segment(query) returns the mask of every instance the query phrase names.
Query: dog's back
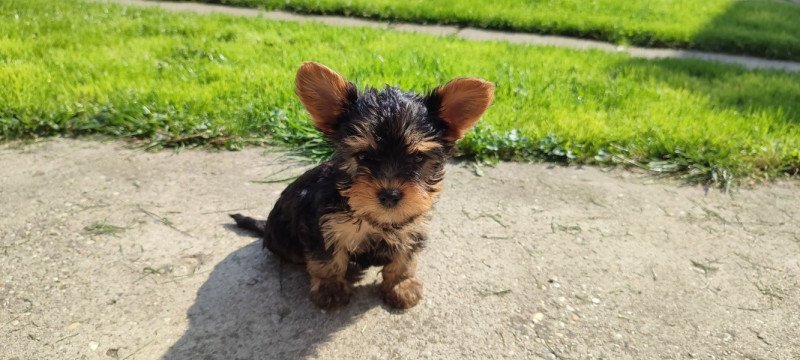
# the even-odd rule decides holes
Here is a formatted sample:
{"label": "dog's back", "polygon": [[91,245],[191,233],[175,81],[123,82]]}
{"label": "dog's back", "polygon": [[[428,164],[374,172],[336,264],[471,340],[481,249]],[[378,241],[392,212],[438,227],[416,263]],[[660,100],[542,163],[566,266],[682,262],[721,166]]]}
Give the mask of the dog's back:
{"label": "dog's back", "polygon": [[230,214],[239,227],[255,233],[263,238],[263,246],[285,261],[300,264],[304,263],[306,253],[311,252],[322,256],[326,251],[320,231],[318,219],[327,212],[341,211],[344,207],[344,201],[335,189],[335,178],[329,163],[324,163],[306,172],[288,186],[281,194],[270,213],[266,221],[256,219],[238,214]]}

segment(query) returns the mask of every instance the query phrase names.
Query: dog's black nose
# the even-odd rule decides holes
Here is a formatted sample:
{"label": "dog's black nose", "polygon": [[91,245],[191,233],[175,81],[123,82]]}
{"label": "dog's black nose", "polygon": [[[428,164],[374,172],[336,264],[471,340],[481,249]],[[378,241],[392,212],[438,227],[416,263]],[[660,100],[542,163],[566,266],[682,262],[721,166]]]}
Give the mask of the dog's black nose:
{"label": "dog's black nose", "polygon": [[382,189],[378,194],[378,198],[381,204],[385,207],[390,208],[396,206],[401,200],[403,195],[401,191],[394,189],[388,188],[390,189]]}

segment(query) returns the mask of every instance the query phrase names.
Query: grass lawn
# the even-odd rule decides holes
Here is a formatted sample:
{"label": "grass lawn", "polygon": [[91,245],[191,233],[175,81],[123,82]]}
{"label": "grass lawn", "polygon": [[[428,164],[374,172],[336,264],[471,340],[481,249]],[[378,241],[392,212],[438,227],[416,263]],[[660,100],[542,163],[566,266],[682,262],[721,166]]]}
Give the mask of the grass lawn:
{"label": "grass lawn", "polygon": [[402,21],[452,24],[488,28],[575,36],[652,47],[657,46],[696,49],[750,55],[780,59],[800,60],[800,4],[779,0],[561,0],[554,1],[482,0],[209,0],[194,0],[245,6],[259,6],[269,9],[279,9],[318,14],[333,14]]}
{"label": "grass lawn", "polygon": [[759,176],[798,172],[800,168],[800,74],[745,70],[735,67],[697,61],[674,60],[646,61],[613,54],[487,42],[475,43],[462,40],[360,28],[349,29],[224,16],[203,16],[74,1],[6,0],[0,6],[0,140],[36,136],[95,133],[143,138],[157,147],[206,143],[234,146],[264,139],[296,148],[320,159],[329,152],[293,93],[293,75],[302,60],[317,60],[334,68],[361,86],[395,84],[407,89],[425,90],[456,76],[479,76],[497,83],[496,100],[477,129],[459,144],[462,154],[483,159],[539,159],[576,163],[631,163],[661,171],[687,174],[707,179],[711,175]]}

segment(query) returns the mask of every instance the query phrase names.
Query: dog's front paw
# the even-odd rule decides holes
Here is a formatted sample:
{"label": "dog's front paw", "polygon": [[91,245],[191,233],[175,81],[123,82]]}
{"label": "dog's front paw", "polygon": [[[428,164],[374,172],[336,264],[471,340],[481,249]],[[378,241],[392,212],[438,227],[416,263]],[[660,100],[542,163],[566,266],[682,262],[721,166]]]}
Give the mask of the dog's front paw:
{"label": "dog's front paw", "polygon": [[407,278],[390,287],[384,287],[383,292],[383,299],[386,304],[394,308],[401,309],[407,309],[417,305],[422,297],[422,285],[416,278]]}
{"label": "dog's front paw", "polygon": [[350,284],[343,280],[322,281],[319,285],[311,290],[310,297],[313,303],[319,307],[326,310],[342,307],[348,304],[352,293],[352,289]]}

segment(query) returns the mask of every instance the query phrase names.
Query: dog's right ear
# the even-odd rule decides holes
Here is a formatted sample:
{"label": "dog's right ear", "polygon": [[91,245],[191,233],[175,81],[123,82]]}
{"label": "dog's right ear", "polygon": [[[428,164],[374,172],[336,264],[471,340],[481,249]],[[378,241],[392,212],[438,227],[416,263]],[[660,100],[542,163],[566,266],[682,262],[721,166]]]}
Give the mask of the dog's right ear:
{"label": "dog's right ear", "polygon": [[330,68],[315,62],[304,62],[298,71],[296,77],[296,93],[311,116],[313,120],[315,127],[325,134],[330,135],[335,132],[337,122],[348,105],[358,93],[356,87]]}
{"label": "dog's right ear", "polygon": [[457,78],[442,86],[435,89],[428,98],[428,107],[433,106],[435,111],[448,128],[445,134],[445,140],[454,142],[460,139],[476,123],[491,104],[494,98],[494,83],[478,78]]}

